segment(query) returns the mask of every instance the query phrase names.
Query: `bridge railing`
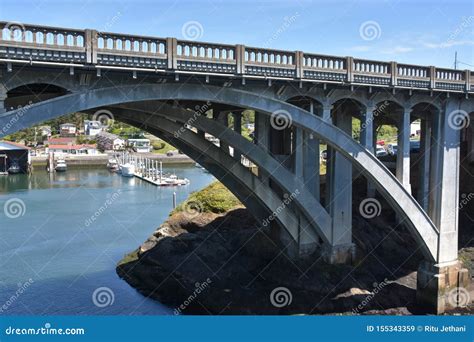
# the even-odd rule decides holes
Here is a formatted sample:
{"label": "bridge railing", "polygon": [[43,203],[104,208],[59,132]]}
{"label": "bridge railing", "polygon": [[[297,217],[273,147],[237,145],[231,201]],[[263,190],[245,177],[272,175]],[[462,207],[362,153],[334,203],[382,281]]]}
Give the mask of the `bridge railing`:
{"label": "bridge railing", "polygon": [[0,58],[4,58],[32,62],[32,61],[45,62],[58,62],[81,63],[87,62],[86,43],[87,38],[85,30],[78,30],[56,27],[32,25],[27,25],[1,22],[0,27],[2,27],[0,38]]}
{"label": "bridge railing", "polygon": [[91,31],[92,63],[102,66],[125,67],[156,68],[167,68],[167,40],[161,38],[142,36],[137,36],[104,32]]}
{"label": "bridge railing", "polygon": [[97,68],[112,68],[169,72],[217,74],[246,77],[269,78],[323,82],[347,83],[374,86],[385,86],[415,89],[425,89],[464,92],[474,92],[474,73],[468,70],[458,70],[354,58],[307,53],[300,51],[289,51],[245,46],[241,45],[218,44],[194,41],[103,32],[92,30],[80,30],[14,23],[0,22],[1,31],[0,40],[0,62],[49,63],[47,64],[95,66]]}

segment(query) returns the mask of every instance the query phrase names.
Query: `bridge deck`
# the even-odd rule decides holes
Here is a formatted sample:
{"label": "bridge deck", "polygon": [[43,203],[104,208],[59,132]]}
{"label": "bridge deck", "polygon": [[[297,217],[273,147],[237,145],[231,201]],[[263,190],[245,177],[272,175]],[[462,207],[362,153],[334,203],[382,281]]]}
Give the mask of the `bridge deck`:
{"label": "bridge deck", "polygon": [[37,64],[79,67],[90,67],[139,71],[184,73],[225,76],[239,76],[243,78],[278,79],[306,82],[315,82],[411,89],[421,89],[438,91],[474,93],[474,72],[467,70],[458,70],[363,59],[316,54],[299,51],[285,51],[272,49],[223,44],[124,34],[43,26],[0,22],[2,29],[0,37],[0,62]]}

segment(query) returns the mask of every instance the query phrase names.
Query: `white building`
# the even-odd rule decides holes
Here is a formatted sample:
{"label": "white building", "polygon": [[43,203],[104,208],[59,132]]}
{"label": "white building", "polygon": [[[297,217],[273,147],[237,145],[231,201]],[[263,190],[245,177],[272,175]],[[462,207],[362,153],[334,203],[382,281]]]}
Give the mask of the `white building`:
{"label": "white building", "polygon": [[146,153],[151,151],[151,144],[149,139],[128,139],[127,141],[127,145],[132,148],[135,152],[140,153]]}
{"label": "white building", "polygon": [[51,145],[47,148],[47,152],[50,153],[58,153],[68,155],[95,155],[99,154],[99,153],[95,145],[81,144],[83,145]]}
{"label": "white building", "polygon": [[101,125],[100,121],[95,121],[85,120],[84,123],[84,134],[87,136],[95,136],[101,132],[103,128],[102,127],[102,123]]}
{"label": "white building", "polygon": [[114,134],[102,131],[96,135],[96,139],[97,143],[99,149],[103,151],[109,150],[120,151],[118,150],[123,150],[125,146],[125,141]]}
{"label": "white building", "polygon": [[68,137],[75,136],[77,131],[76,127],[74,124],[68,123],[64,123],[66,124],[62,124],[59,126],[60,130],[60,135],[63,137]]}

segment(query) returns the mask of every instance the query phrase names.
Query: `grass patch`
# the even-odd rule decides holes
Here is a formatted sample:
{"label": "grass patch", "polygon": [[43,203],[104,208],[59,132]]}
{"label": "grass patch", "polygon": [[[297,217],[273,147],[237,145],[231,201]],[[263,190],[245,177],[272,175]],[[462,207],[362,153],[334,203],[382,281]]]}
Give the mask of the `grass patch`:
{"label": "grass patch", "polygon": [[218,214],[223,213],[237,207],[242,206],[241,202],[221,183],[219,181],[215,181],[205,188],[199,191],[191,193],[186,201],[177,206],[175,210],[171,214],[183,211],[187,208],[186,203],[196,203],[203,212],[214,213]]}
{"label": "grass patch", "polygon": [[127,254],[119,261],[118,266],[132,262],[136,261],[139,259],[138,254],[138,249],[135,250]]}

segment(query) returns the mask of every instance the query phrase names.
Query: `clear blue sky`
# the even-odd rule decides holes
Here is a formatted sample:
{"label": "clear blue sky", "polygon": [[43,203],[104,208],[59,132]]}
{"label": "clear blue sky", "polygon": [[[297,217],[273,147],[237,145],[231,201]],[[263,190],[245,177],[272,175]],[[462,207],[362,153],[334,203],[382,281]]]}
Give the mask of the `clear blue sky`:
{"label": "clear blue sky", "polygon": [[196,22],[198,40],[215,42],[240,43],[251,46],[262,46],[327,54],[385,60],[394,60],[407,63],[453,67],[454,55],[458,50],[458,59],[472,66],[460,64],[458,68],[474,70],[474,0],[468,0],[346,0],[321,1],[317,0],[238,1],[226,0],[181,1],[69,0],[1,0],[0,5],[0,20],[79,28],[92,28],[104,31],[183,38],[183,26],[190,22]]}

